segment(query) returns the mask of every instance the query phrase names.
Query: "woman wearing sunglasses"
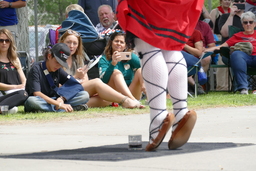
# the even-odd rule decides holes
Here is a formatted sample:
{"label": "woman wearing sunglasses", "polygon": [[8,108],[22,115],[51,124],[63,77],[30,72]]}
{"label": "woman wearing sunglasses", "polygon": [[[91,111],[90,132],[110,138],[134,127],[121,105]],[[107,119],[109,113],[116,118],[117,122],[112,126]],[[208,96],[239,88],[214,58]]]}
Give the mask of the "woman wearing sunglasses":
{"label": "woman wearing sunglasses", "polygon": [[[244,31],[239,32],[235,34],[225,42],[219,46],[217,46],[213,48],[209,48],[204,51],[211,51],[218,50],[222,47],[229,47],[233,46],[237,43],[242,42],[250,42],[252,45],[252,52],[253,53],[249,54],[243,51],[239,51],[239,50],[233,52],[230,56],[230,65],[234,75],[234,79],[236,83],[236,87],[237,86],[235,91],[240,91],[241,94],[248,94],[248,90],[247,71],[247,66],[251,67],[256,68],[256,47],[256,37],[256,33],[254,29],[256,25],[255,23],[256,19],[255,15],[251,12],[250,11],[243,13],[241,16],[241,20]],[[229,64],[224,62],[226,61],[222,61],[227,65]]]}
{"label": "woman wearing sunglasses", "polygon": [[19,109],[15,106],[23,105],[28,96],[26,91],[25,90],[26,78],[23,72],[21,64],[19,59],[17,55],[16,48],[12,34],[9,30],[5,29],[1,29],[0,32],[0,89],[1,93],[0,102],[0,106],[5,105],[9,105],[9,109],[8,113],[16,113]]}
{"label": "woman wearing sunglasses", "polygon": [[85,58],[84,57],[84,53],[82,44],[82,40],[79,33],[75,31],[71,30],[68,30],[60,37],[59,42],[67,44],[70,49],[71,54],[69,58],[67,60],[68,66],[69,64],[69,69],[65,69],[67,73],[74,76],[77,80],[79,80],[82,85],[84,88],[84,90],[88,92],[90,96],[90,100],[87,102],[88,107],[105,107],[111,105],[112,102],[119,103],[122,107],[129,108],[133,108],[140,107],[139,103],[126,96],[125,96],[111,88],[111,87],[104,83],[98,78],[93,79],[89,80],[87,74],[88,69],[86,67],[88,66],[84,65],[84,63]]}

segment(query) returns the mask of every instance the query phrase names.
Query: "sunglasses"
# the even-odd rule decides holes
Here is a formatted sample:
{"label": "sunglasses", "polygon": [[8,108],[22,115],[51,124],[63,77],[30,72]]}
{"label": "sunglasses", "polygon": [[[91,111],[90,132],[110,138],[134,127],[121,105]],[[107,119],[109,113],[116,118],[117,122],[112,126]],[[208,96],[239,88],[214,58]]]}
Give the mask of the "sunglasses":
{"label": "sunglasses", "polygon": [[3,42],[7,43],[10,43],[10,40],[8,39],[0,39],[0,43],[5,43]]}
{"label": "sunglasses", "polygon": [[247,25],[249,22],[249,24],[253,24],[255,22],[253,21],[243,21],[243,24]]}
{"label": "sunglasses", "polygon": [[234,2],[241,2],[242,3],[246,1],[244,0],[234,0]]}
{"label": "sunglasses", "polygon": [[70,34],[73,34],[78,37],[80,37],[81,34],[80,33],[69,29],[69,30],[66,31]]}

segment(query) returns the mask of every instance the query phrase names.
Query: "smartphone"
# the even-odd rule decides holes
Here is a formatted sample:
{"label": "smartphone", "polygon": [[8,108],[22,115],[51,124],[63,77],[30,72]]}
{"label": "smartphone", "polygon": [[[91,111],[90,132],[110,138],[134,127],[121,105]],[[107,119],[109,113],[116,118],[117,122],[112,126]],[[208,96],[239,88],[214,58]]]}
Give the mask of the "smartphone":
{"label": "smartphone", "polygon": [[121,60],[131,60],[131,52],[119,52],[121,55]]}
{"label": "smartphone", "polygon": [[241,10],[245,10],[245,4],[232,4],[238,7],[237,8]]}

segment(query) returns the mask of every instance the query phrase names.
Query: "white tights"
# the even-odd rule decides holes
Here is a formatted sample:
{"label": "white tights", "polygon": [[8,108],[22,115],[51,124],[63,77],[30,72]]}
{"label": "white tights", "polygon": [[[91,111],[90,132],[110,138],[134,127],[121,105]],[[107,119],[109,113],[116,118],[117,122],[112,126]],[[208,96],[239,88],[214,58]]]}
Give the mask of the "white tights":
{"label": "white tights", "polygon": [[188,111],[187,106],[187,70],[186,63],[180,51],[170,51],[162,50],[151,45],[147,43],[140,39],[136,38],[135,41],[135,49],[140,56],[142,56],[142,75],[145,83],[148,103],[150,108],[150,118],[151,122],[149,127],[150,135],[150,144],[154,138],[155,139],[158,134],[158,131],[161,127],[163,121],[168,113],[166,105],[166,96],[167,90],[171,97],[173,105],[173,111],[175,115],[176,120],[173,126],[173,130],[176,128],[177,124],[183,117]]}

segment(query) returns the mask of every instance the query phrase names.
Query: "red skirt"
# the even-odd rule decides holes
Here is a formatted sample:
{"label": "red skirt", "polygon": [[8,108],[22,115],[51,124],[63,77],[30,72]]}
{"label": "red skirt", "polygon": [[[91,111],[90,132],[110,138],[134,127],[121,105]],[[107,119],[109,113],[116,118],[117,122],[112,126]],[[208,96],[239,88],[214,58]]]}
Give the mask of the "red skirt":
{"label": "red skirt", "polygon": [[120,27],[124,30],[132,33],[144,41],[150,44],[155,47],[166,50],[177,50],[179,51],[183,49],[184,45],[192,34],[200,16],[204,0],[120,0],[117,9],[117,16]]}

